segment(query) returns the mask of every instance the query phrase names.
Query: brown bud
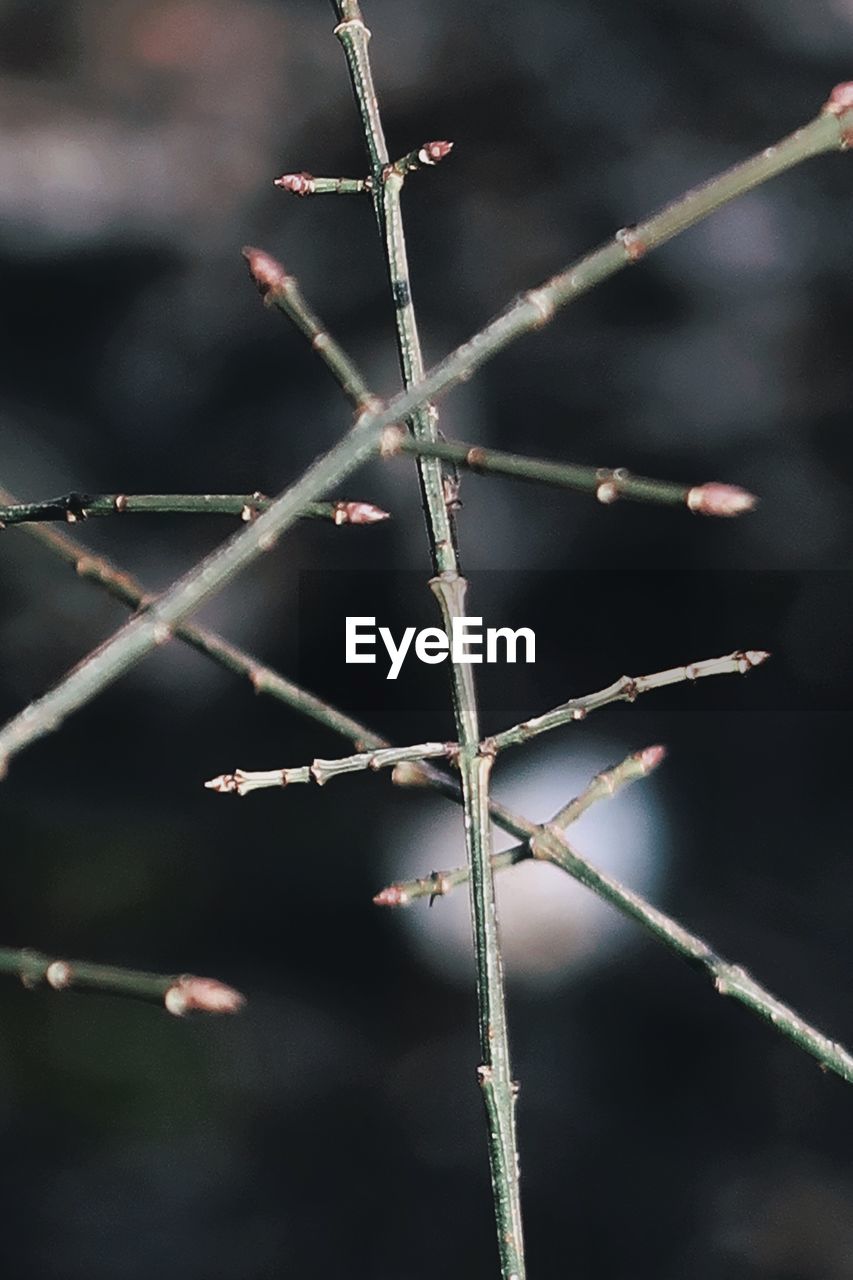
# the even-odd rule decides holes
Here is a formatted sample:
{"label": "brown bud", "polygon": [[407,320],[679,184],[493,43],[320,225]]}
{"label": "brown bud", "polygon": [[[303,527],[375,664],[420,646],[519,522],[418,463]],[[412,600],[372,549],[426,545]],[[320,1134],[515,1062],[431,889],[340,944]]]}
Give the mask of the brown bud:
{"label": "brown bud", "polygon": [[314,176],[306,172],[286,174],[274,180],[275,185],[299,197],[303,197],[313,194],[315,190],[315,181]]}
{"label": "brown bud", "polygon": [[434,165],[438,163],[448,155],[452,149],[454,144],[449,141],[431,141],[426,143],[419,149],[418,158],[422,164],[429,165]]}
{"label": "brown bud", "polygon": [[368,525],[390,519],[390,513],[369,502],[353,501],[340,501],[335,504],[334,522],[338,524]]}
{"label": "brown bud", "polygon": [[286,285],[288,277],[283,266],[269,254],[262,250],[249,246],[244,246],[242,253],[248,264],[251,276],[261,295],[265,297],[270,290],[281,289]]}
{"label": "brown bud", "polygon": [[687,495],[687,506],[692,512],[708,516],[731,517],[740,515],[753,509],[758,501],[756,496],[736,486],[713,482],[692,488]]}

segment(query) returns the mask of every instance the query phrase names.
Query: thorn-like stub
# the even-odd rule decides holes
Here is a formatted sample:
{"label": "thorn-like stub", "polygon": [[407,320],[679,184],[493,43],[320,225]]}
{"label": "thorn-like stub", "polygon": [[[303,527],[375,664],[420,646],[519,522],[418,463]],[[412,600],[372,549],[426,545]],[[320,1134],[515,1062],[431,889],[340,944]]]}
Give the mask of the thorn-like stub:
{"label": "thorn-like stub", "polygon": [[745,674],[754,668],[762,664],[771,657],[770,651],[745,651],[735,655],[738,663],[738,669],[741,674]]}
{"label": "thorn-like stub", "polygon": [[756,496],[741,488],[730,484],[713,482],[691,488],[687,493],[686,504],[691,512],[702,515],[727,518],[738,516],[754,509],[758,501]]}
{"label": "thorn-like stub", "polygon": [[453,142],[444,140],[442,141],[431,141],[424,144],[418,152],[418,158],[423,165],[435,165],[445,158],[449,154],[453,147]]}
{"label": "thorn-like stub", "polygon": [[114,507],[116,512],[120,514],[125,512],[127,510],[128,502],[127,496],[123,494],[117,494],[114,500]]}
{"label": "thorn-like stub", "polygon": [[608,479],[601,482],[597,487],[595,493],[597,500],[604,505],[610,505],[617,501],[620,495],[618,486],[612,479]]}
{"label": "thorn-like stub", "polygon": [[275,185],[299,197],[305,197],[315,193],[315,180],[314,175],[304,172],[285,174],[273,181]]}
{"label": "thorn-like stub", "polygon": [[265,251],[249,246],[245,246],[242,251],[243,256],[247,262],[251,276],[261,295],[265,298],[270,291],[283,289],[286,285],[289,278],[282,264]]}
{"label": "thorn-like stub", "polygon": [[379,450],[380,457],[387,458],[397,455],[400,451],[401,444],[406,437],[405,431],[399,427],[395,426],[389,426],[382,431]]}
{"label": "thorn-like stub", "polygon": [[409,896],[401,886],[397,884],[393,884],[383,889],[373,897],[373,904],[380,906],[398,907],[408,905],[410,900]]}
{"label": "thorn-like stub", "polygon": [[488,457],[486,450],[480,447],[473,447],[466,453],[465,463],[466,467],[474,471],[481,471],[487,463]]}
{"label": "thorn-like stub", "polygon": [[429,785],[429,777],[421,765],[413,761],[403,761],[393,767],[391,775],[392,783],[397,786],[408,787]]}
{"label": "thorn-like stub", "polygon": [[230,1014],[238,1012],[245,1003],[245,997],[238,991],[214,979],[201,978],[190,975],[185,975],[175,981],[165,994],[164,999],[165,1009],[174,1016],[182,1016],[189,1012],[196,1011],[214,1014]]}
{"label": "thorn-like stub", "polygon": [[48,984],[56,990],[62,990],[68,987],[73,980],[73,969],[66,961],[58,960],[49,965],[45,973],[45,978]]}
{"label": "thorn-like stub", "polygon": [[639,261],[648,251],[648,246],[639,235],[635,226],[626,226],[617,231],[614,238],[622,247],[629,262]]}

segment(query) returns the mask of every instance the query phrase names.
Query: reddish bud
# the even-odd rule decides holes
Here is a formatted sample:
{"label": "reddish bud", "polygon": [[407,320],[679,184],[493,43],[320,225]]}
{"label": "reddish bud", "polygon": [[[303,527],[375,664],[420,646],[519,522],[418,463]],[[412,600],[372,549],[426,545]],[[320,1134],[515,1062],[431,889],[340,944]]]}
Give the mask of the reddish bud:
{"label": "reddish bud", "polygon": [[175,1016],[181,1016],[192,1011],[197,1011],[218,1014],[228,1014],[237,1012],[245,1003],[245,997],[239,992],[216,980],[186,975],[177,980],[165,993],[164,1002],[166,1009]]}
{"label": "reddish bud", "polygon": [[772,655],[767,651],[745,651],[737,655],[739,671],[744,674],[755,667],[764,663]]}
{"label": "reddish bud", "polygon": [[840,115],[853,108],[853,81],[839,83],[834,87],[823,109],[825,113]]}
{"label": "reddish bud", "polygon": [[409,905],[409,896],[399,885],[393,884],[380,891],[373,899],[374,904],[380,906],[392,906],[392,907]]}
{"label": "reddish bud", "polygon": [[713,482],[692,488],[688,493],[686,502],[689,509],[695,513],[708,516],[725,517],[732,517],[740,515],[753,509],[758,501],[756,496],[736,486]]}
{"label": "reddish bud", "polygon": [[368,525],[390,519],[390,513],[369,502],[354,501],[354,502],[339,501],[335,504],[334,515],[334,524]]}
{"label": "reddish bud", "polygon": [[656,745],[645,748],[637,754],[645,774],[650,773],[660,765],[667,755],[667,748],[661,745]]}
{"label": "reddish bud", "polygon": [[264,298],[270,291],[284,288],[288,280],[284,267],[275,259],[265,251],[249,246],[244,246],[242,253],[248,264],[251,276],[260,293]]}
{"label": "reddish bud", "polygon": [[449,141],[431,141],[423,144],[418,153],[418,158],[422,164],[429,165],[434,165],[438,163],[448,155],[452,149],[454,144]]}
{"label": "reddish bud", "polygon": [[306,172],[286,174],[274,180],[275,185],[299,197],[303,197],[313,194],[315,190],[315,181],[314,176]]}

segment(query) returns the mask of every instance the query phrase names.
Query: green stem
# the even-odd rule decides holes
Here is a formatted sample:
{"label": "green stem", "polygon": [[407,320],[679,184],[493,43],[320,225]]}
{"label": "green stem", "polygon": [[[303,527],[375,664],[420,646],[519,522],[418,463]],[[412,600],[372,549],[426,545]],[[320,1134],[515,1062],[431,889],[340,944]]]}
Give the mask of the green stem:
{"label": "green stem", "polygon": [[[257,491],[251,494],[106,494],[92,495],[72,493],[42,502],[0,505],[0,526],[34,522],[57,522],[76,523],[91,517],[115,516],[120,514],[195,515],[223,515],[238,516],[247,523],[271,506],[272,500]],[[301,518],[329,520],[335,524],[371,524],[389,518],[389,514],[373,504],[364,502],[337,501],[308,503],[300,513]]]}
{"label": "green stem", "polygon": [[286,174],[275,180],[273,184],[291,193],[300,197],[322,194],[344,195],[365,193],[371,190],[372,184],[370,179],[334,178],[318,177],[303,171],[304,172]]}
{"label": "green stem", "polygon": [[25,987],[32,988],[44,983],[58,991],[72,989],[131,997],[163,1005],[172,1014],[178,1016],[193,1010],[215,1013],[234,1013],[246,1002],[241,994],[217,980],[186,975],[162,975],[98,964],[62,959],[27,949],[0,948],[0,973],[19,977]]}
{"label": "green stem", "polygon": [[500,476],[593,494],[602,503],[608,506],[620,498],[665,505],[679,505],[699,514],[722,516],[735,516],[752,509],[758,499],[741,488],[716,482],[693,486],[635,476],[623,468],[610,469],[547,461],[456,442],[416,440],[392,429],[386,435],[382,453],[387,457],[399,453],[436,458],[477,473]]}
{"label": "green stem", "polygon": [[[501,1269],[504,1280],[524,1280],[525,1271],[515,1113],[516,1087],[512,1079],[502,967],[491,858],[491,827],[488,816],[488,786],[491,758],[480,754],[476,691],[471,664],[451,662],[451,686],[458,743],[468,861],[471,869],[471,907],[476,963],[481,1062],[478,1072],[488,1115],[489,1153]],[[383,242],[395,312],[398,351],[405,388],[418,384],[425,374],[412,293],[400,197],[408,168],[442,158],[437,152],[431,157],[425,147],[416,161],[407,156],[401,165],[390,164],[368,53],[369,32],[363,21],[358,0],[332,0],[339,22],[336,32],[343,46],[360,114],[373,183],[374,208]],[[418,469],[434,573],[431,585],[439,603],[448,637],[455,618],[464,618],[467,583],[461,575],[442,462],[438,458],[419,456]],[[423,400],[407,418],[414,440],[433,443],[437,440],[437,412]]]}

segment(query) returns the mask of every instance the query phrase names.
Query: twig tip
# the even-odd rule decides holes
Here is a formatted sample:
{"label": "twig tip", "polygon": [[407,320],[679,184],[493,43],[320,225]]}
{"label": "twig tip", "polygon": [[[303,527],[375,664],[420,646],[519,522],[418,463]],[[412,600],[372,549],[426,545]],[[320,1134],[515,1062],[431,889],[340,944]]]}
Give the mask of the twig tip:
{"label": "twig tip", "polygon": [[273,181],[275,185],[299,197],[303,197],[313,194],[315,190],[315,180],[314,175],[304,172],[285,174]]}
{"label": "twig tip", "polygon": [[164,1005],[168,1012],[175,1016],[182,1016],[189,1012],[196,1011],[217,1014],[230,1014],[238,1012],[245,1004],[245,997],[238,991],[214,979],[202,978],[191,975],[185,975],[172,984],[166,992],[164,998]]}
{"label": "twig tip", "polygon": [[405,906],[410,902],[409,896],[403,888],[397,884],[393,884],[383,889],[373,897],[373,903],[378,906],[388,906],[392,907]]}
{"label": "twig tip", "polygon": [[662,745],[658,744],[646,748],[638,753],[639,760],[643,769],[644,774],[649,774],[661,764],[666,757],[667,753],[667,748]]}
{"label": "twig tip", "polygon": [[744,489],[728,484],[712,482],[700,486],[696,486],[688,491],[686,502],[689,509],[696,514],[718,517],[734,517],[752,510],[758,502],[758,498]]}
{"label": "twig tip", "polygon": [[251,246],[244,246],[241,253],[247,262],[251,276],[261,295],[265,297],[270,290],[283,288],[288,280],[287,274],[282,264],[265,251]]}

